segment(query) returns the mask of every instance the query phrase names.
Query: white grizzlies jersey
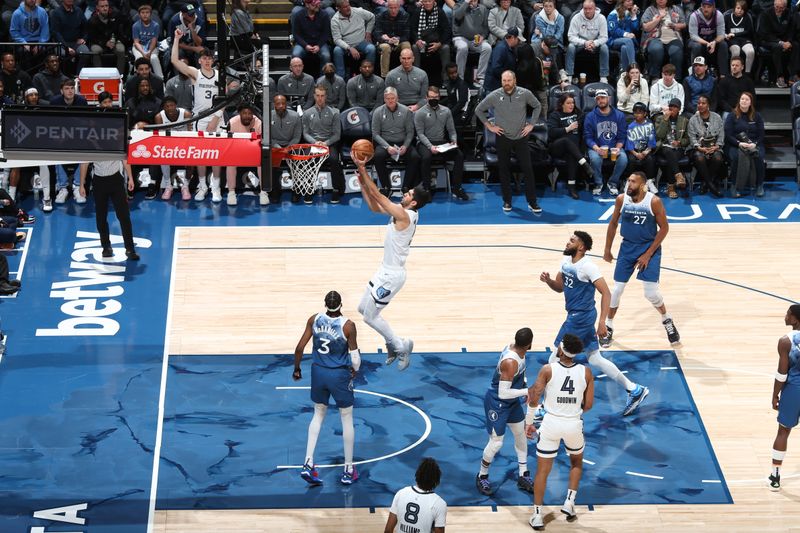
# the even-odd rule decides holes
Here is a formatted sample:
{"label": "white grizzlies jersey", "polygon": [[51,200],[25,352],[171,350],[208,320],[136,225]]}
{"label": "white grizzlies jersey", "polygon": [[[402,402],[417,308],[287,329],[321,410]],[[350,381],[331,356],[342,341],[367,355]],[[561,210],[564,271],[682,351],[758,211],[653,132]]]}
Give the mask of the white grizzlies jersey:
{"label": "white grizzlies jersey", "polygon": [[393,533],[431,533],[434,527],[445,528],[447,506],[446,502],[439,496],[433,492],[426,492],[415,486],[409,486],[398,491],[394,497],[390,510],[397,518],[397,524]]}
{"label": "white grizzlies jersey", "polygon": [[[166,125],[176,123],[184,120],[184,117],[186,113],[185,109],[179,107],[177,108],[178,114],[177,119],[173,121],[169,119],[165,111],[163,110],[159,112],[159,116],[161,117],[162,123]],[[168,132],[169,131],[189,131],[192,123],[191,122],[177,127],[169,128]]]}
{"label": "white grizzlies jersey", "polygon": [[564,366],[560,361],[551,364],[552,376],[545,389],[544,409],[548,415],[565,418],[580,418],[583,412],[582,404],[587,384],[586,381],[585,366],[577,363],[571,366]]}
{"label": "white grizzlies jersey", "polygon": [[397,230],[393,217],[389,222],[384,244],[384,252],[383,265],[387,267],[404,268],[410,249],[410,244],[415,233],[419,214],[415,211],[406,209],[410,222],[407,228],[401,231]]}
{"label": "white grizzlies jersey", "polygon": [[193,87],[194,97],[194,102],[193,113],[198,114],[212,107],[213,103],[213,99],[218,93],[217,80],[218,82],[218,71],[213,68],[213,77],[208,77],[199,69],[197,72],[197,78],[194,83]]}

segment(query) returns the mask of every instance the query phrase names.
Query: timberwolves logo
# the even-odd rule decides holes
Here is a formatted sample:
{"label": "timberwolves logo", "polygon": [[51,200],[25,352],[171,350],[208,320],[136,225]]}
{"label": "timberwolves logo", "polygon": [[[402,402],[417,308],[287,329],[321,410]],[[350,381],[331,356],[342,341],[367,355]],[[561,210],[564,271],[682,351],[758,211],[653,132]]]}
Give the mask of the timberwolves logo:
{"label": "timberwolves logo", "polygon": [[378,298],[379,299],[383,299],[390,295],[391,293],[392,292],[384,287],[378,287],[376,290],[376,294]]}
{"label": "timberwolves logo", "polygon": [[617,133],[617,126],[616,122],[608,121],[597,123],[597,136],[601,141],[605,141],[609,143],[616,139]]}
{"label": "timberwolves logo", "polygon": [[488,417],[490,421],[495,422],[497,421],[499,417],[497,412],[494,410],[489,410],[488,415]]}

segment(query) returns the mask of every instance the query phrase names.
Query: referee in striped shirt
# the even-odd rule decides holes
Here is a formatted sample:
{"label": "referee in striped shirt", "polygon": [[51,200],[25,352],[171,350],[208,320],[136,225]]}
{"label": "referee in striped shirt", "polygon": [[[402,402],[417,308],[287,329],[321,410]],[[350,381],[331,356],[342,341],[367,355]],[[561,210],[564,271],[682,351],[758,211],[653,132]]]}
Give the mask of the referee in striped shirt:
{"label": "referee in striped shirt", "polygon": [[[140,258],[135,249],[132,228],[123,172],[126,172],[128,190],[134,191],[134,183],[132,171],[130,165],[121,159],[113,161],[100,161],[94,162],[93,187],[92,187],[96,213],[96,224],[100,237],[103,257],[113,257],[114,253],[111,245],[107,218],[108,214],[108,201],[111,200],[118,220],[120,224],[127,258],[136,262]],[[113,104],[113,96],[108,92],[104,91],[98,95],[99,108],[110,108]],[[86,198],[85,180],[88,167],[88,163],[82,163],[80,167],[80,194]]]}

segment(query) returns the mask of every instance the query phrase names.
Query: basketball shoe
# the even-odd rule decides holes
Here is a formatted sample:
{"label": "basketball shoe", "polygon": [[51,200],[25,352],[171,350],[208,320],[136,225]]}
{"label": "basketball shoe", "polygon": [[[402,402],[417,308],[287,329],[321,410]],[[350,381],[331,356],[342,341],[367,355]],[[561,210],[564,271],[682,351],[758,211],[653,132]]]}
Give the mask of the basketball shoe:
{"label": "basketball shoe", "polygon": [[567,516],[567,522],[571,522],[577,519],[577,516],[575,510],[574,503],[567,498],[562,506],[561,512]]}
{"label": "basketball shoe", "polygon": [[402,371],[406,369],[410,364],[410,356],[413,350],[414,344],[413,340],[409,339],[404,339],[404,346],[402,350],[398,352],[398,370]]}
{"label": "basketball shoe", "polygon": [[680,335],[671,318],[669,318],[661,322],[667,333],[668,339],[671,344],[677,344],[680,340]]}
{"label": "basketball shoe", "polygon": [[649,394],[649,389],[638,384],[636,384],[634,390],[629,393],[626,406],[622,414],[624,416],[628,416],[635,412],[636,410]]}
{"label": "basketball shoe", "polygon": [[534,530],[540,531],[545,529],[543,518],[543,515],[540,513],[534,513],[530,519],[529,523]]}
{"label": "basketball shoe", "polygon": [[599,343],[600,347],[604,348],[608,348],[611,344],[613,335],[613,328],[607,326],[607,335],[599,338]]}
{"label": "basketball shoe", "polygon": [[319,476],[317,469],[312,465],[306,463],[302,468],[300,475],[306,482],[313,486],[318,486],[324,484]]}
{"label": "basketball shoe", "polygon": [[350,485],[356,481],[357,481],[359,477],[357,471],[354,466],[351,472],[344,471],[340,479],[341,483],[345,485]]}
{"label": "basketball shoe", "polygon": [[475,482],[477,490],[482,494],[488,496],[493,494],[492,486],[488,479],[488,475],[484,476],[478,475]]}
{"label": "basketball shoe", "polygon": [[771,491],[776,492],[780,491],[781,488],[780,483],[780,475],[774,476],[776,475],[770,475],[768,479],[769,479],[769,487]]}
{"label": "basketball shoe", "polygon": [[529,471],[525,471],[522,475],[518,477],[517,486],[521,490],[533,494],[534,488],[534,484],[533,480],[530,475]]}

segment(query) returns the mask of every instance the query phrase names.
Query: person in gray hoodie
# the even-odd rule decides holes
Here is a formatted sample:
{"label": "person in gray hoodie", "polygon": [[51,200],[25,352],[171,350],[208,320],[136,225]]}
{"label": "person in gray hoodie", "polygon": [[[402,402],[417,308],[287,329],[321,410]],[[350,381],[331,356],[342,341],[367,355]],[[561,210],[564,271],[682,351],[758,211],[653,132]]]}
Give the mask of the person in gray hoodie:
{"label": "person in gray hoodie", "polygon": [[609,53],[607,44],[608,38],[608,28],[606,19],[597,9],[593,0],[584,0],[582,11],[575,14],[570,22],[568,32],[568,44],[566,56],[566,64],[565,69],[568,76],[573,77],[575,57],[578,52],[590,53],[593,57],[599,56],[600,78],[601,83],[608,83],[609,67]]}
{"label": "person in gray hoodie", "polygon": [[338,11],[331,19],[331,33],[334,44],[333,57],[337,74],[344,79],[348,79],[345,69],[345,54],[349,55],[355,62],[359,62],[362,58],[367,59],[374,64],[376,57],[376,49],[372,42],[372,34],[375,23],[375,15],[365,9],[357,7],[351,7],[349,0],[337,0],[336,4]]}
{"label": "person in gray hoodie", "polygon": [[[722,196],[719,188],[722,168],[724,163],[723,148],[725,141],[724,125],[720,115],[710,110],[710,99],[706,94],[698,97],[696,113],[689,119],[688,128],[689,141],[691,148],[691,160],[703,182],[703,188],[708,190],[717,198]],[[684,180],[683,188],[687,187]]]}
{"label": "person in gray hoodie", "polygon": [[477,70],[473,83],[478,86],[482,86],[493,47],[488,41],[489,36],[488,13],[487,8],[477,0],[464,0],[456,6],[454,13],[453,31],[454,35],[453,41],[456,49],[456,61],[459,77],[465,80],[465,73],[468,53],[479,54]]}

